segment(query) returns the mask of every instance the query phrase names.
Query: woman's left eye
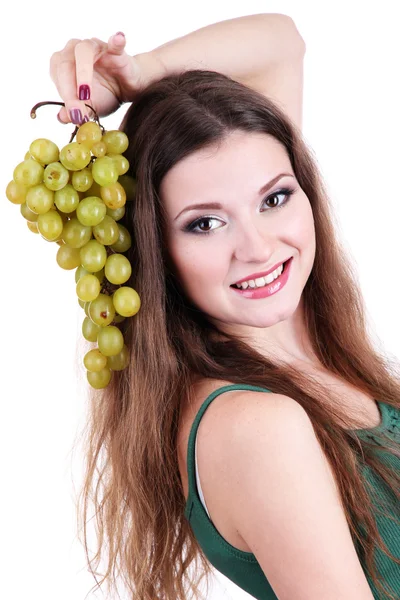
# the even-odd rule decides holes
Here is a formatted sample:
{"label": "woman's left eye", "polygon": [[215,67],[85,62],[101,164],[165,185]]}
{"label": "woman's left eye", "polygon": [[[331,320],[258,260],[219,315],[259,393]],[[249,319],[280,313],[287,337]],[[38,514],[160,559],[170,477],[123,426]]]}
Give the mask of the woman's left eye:
{"label": "woman's left eye", "polygon": [[270,195],[263,200],[263,202],[267,202],[269,200],[273,198],[278,198],[276,197],[281,196],[286,197],[284,198],[286,199],[277,206],[273,206],[269,208],[280,208],[287,204],[291,195],[294,193],[294,190],[285,188],[278,191],[271,195]]}
{"label": "woman's left eye", "polygon": [[[203,216],[188,224],[184,227],[183,231],[197,234],[206,235],[212,233],[215,229],[219,229],[219,227],[214,228],[207,231],[196,229],[202,223],[206,221],[219,221],[216,217],[207,216]],[[284,188],[266,197],[262,202],[262,204],[272,199],[282,196],[285,198],[280,204],[273,206],[268,207],[271,209],[277,209],[282,208],[289,202],[290,198],[296,190],[287,188]]]}

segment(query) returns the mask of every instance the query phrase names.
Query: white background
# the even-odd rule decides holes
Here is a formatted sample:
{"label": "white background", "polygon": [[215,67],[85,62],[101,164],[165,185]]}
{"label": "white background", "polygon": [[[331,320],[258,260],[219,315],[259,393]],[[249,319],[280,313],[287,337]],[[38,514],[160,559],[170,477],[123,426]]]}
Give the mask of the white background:
{"label": "white background", "polygon": [[[127,50],[132,54],[148,51],[161,44],[206,25],[242,15],[269,12],[290,14],[307,44],[304,92],[304,135],[318,159],[336,210],[345,242],[357,267],[371,323],[377,339],[392,356],[400,356],[398,258],[400,203],[399,180],[399,77],[400,36],[395,0],[377,2],[243,1],[190,3],[180,0],[141,2],[121,0],[111,5],[103,0],[81,3],[30,2],[25,5],[8,1],[1,18],[1,158],[0,185],[3,191],[33,139],[47,136],[61,146],[68,142],[72,127],[57,123],[57,107],[40,108],[36,122],[29,118],[30,109],[37,101],[60,100],[48,73],[50,55],[72,38],[98,37],[105,40],[120,29],[127,35]],[[75,296],[74,273],[61,270],[54,261],[57,247],[28,231],[18,207],[10,203],[3,192],[1,208],[1,276],[0,283],[1,415],[0,596],[12,600],[32,598],[43,600],[83,600],[94,582],[86,570],[83,549],[76,539],[74,498],[81,477],[81,456],[72,450],[83,423],[86,398],[79,365],[82,358],[77,351],[82,315]],[[220,574],[209,598],[251,598]],[[102,122],[107,129],[117,128],[125,108]]]}

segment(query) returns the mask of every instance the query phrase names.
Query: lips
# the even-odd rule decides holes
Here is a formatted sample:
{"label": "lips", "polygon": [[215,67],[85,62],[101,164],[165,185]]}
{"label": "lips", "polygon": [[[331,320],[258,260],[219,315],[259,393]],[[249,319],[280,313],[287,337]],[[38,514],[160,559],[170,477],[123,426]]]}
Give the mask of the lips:
{"label": "lips", "polygon": [[261,277],[265,277],[274,271],[283,264],[283,269],[285,268],[286,264],[291,257],[288,257],[290,258],[282,262],[278,263],[266,272],[261,272],[252,274],[230,285],[236,285],[245,282],[245,281],[254,280]]}

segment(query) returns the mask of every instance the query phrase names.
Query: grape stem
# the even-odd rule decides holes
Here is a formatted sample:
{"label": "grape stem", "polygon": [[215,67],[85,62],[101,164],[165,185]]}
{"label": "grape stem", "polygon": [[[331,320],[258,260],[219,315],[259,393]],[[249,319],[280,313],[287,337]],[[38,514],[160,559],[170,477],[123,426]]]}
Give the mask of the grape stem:
{"label": "grape stem", "polygon": [[[30,114],[31,118],[34,119],[36,118],[36,112],[39,107],[46,105],[56,105],[65,107],[65,103],[57,101],[44,101],[38,103],[31,109]],[[85,103],[85,106],[91,109],[94,114],[94,121],[98,124],[101,129],[104,135],[105,129],[100,122],[99,118],[97,113],[93,107]],[[70,138],[69,143],[71,143],[75,136],[79,128],[80,127],[76,126]]]}

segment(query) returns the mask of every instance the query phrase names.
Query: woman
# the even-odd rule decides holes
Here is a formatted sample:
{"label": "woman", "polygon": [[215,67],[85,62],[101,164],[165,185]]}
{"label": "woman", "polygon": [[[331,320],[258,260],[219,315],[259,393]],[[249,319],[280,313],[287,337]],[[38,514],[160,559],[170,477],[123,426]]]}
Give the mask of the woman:
{"label": "woman", "polygon": [[[123,102],[132,102],[121,126],[131,140],[126,154],[137,182],[136,201],[129,203],[123,221],[132,234],[132,284],[142,299],[139,314],[120,323],[132,357],[128,369],[113,376],[110,386],[94,395],[87,439],[87,475],[82,495],[83,507],[93,493],[99,532],[99,551],[89,565],[98,566],[106,539],[110,549],[105,579],[111,586],[117,561],[133,599],[188,599],[212,565],[257,599],[358,600],[400,597],[399,456],[400,373],[375,349],[366,329],[365,310],[354,272],[334,234],[328,198],[316,164],[301,137],[303,41],[290,17],[267,13],[217,23],[133,58],[125,54],[125,37],[119,33],[107,42],[73,39],[51,58],[51,75],[65,104],[58,117],[63,122],[81,123],[91,111],[84,105],[90,101],[101,116],[112,112]],[[202,568],[196,580],[188,569],[199,558]]]}

